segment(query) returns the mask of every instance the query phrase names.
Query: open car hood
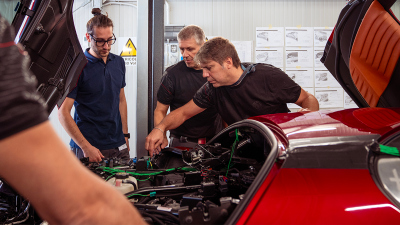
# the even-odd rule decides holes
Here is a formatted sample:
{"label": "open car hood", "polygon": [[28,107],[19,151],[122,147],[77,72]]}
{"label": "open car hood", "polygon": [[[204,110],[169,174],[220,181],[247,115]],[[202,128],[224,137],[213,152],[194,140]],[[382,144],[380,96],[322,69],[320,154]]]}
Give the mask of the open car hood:
{"label": "open car hood", "polygon": [[398,88],[400,84],[400,67],[398,61],[400,54],[400,27],[399,22],[390,9],[397,0],[352,0],[343,9],[340,14],[335,28],[330,37],[325,48],[324,56],[320,59],[349,95],[359,107],[400,107],[400,89]]}
{"label": "open car hood", "polygon": [[73,21],[72,10],[73,0],[21,0],[12,24],[14,26],[16,35],[15,42],[21,43],[29,54],[31,58],[30,69],[36,77],[38,81],[38,90],[46,101],[49,114],[57,103],[60,106],[69,92],[75,87],[80,74],[87,62],[78,40]]}

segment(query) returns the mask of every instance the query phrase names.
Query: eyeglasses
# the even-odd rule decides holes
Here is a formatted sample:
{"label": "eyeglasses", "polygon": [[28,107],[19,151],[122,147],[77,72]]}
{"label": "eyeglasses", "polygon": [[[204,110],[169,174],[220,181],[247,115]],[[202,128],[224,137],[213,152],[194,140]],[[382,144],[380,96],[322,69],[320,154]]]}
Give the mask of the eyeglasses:
{"label": "eyeglasses", "polygon": [[114,38],[106,40],[107,41],[103,40],[97,40],[91,35],[93,34],[89,34],[91,37],[95,42],[97,47],[102,47],[107,43],[108,45],[112,45],[116,42],[116,38],[114,34],[113,35]]}

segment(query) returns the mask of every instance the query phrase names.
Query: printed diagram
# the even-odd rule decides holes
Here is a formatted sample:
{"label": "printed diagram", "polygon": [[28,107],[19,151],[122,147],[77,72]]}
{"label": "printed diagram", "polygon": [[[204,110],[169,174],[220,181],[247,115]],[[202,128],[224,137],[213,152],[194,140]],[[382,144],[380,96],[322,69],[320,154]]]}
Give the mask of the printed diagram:
{"label": "printed diagram", "polygon": [[315,40],[317,40],[321,42],[327,41],[328,39],[328,34],[327,36],[326,32],[319,31],[315,31],[314,33],[315,35]]}
{"label": "printed diagram", "polygon": [[316,74],[316,78],[315,76],[316,81],[328,81],[328,73],[320,73]]}
{"label": "printed diagram", "polygon": [[290,63],[297,63],[298,61],[298,52],[291,52],[287,54],[287,62]]}
{"label": "printed diagram", "polygon": [[315,55],[315,59],[321,59],[323,55],[323,52],[317,52]]}
{"label": "printed diagram", "polygon": [[171,45],[171,53],[176,53],[177,51],[177,45]]}
{"label": "printed diagram", "polygon": [[256,58],[257,57],[258,62],[268,62],[268,52],[263,52],[259,54],[257,54]]}
{"label": "printed diagram", "polygon": [[354,102],[350,97],[350,96],[345,95],[345,104],[356,104]]}
{"label": "printed diagram", "polygon": [[293,80],[295,80],[296,76],[296,74],[294,73],[288,73],[288,76]]}
{"label": "printed diagram", "polygon": [[329,101],[328,94],[329,93],[324,93],[322,94],[317,94],[316,97],[319,103],[320,102],[327,102]]}
{"label": "printed diagram", "polygon": [[269,41],[268,36],[268,32],[262,32],[257,34],[257,38],[263,39],[267,41]]}
{"label": "printed diagram", "polygon": [[298,41],[298,32],[289,32],[291,33],[287,33],[286,36],[287,38],[291,38],[297,41]]}

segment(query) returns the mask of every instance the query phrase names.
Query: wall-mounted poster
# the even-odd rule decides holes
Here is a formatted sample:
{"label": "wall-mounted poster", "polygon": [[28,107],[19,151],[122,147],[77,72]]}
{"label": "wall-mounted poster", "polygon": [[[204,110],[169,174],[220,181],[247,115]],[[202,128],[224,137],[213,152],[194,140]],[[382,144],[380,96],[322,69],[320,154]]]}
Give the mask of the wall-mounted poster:
{"label": "wall-mounted poster", "polygon": [[315,88],[315,96],[319,103],[320,108],[339,108],[343,107],[343,89],[341,88]]}
{"label": "wall-mounted poster", "polygon": [[[289,109],[297,109],[302,108],[296,104],[292,103],[288,103],[287,106]],[[314,88],[303,88],[305,91],[313,95],[314,95]]]}
{"label": "wall-mounted poster", "polygon": [[286,27],[285,30],[285,40],[286,46],[313,46],[313,27]]}
{"label": "wall-mounted poster", "polygon": [[314,69],[315,85],[315,87],[341,87],[341,86],[333,76],[327,69]]}
{"label": "wall-mounted poster", "polygon": [[360,108],[357,105],[345,91],[344,92],[344,108]]}
{"label": "wall-mounted poster", "polygon": [[333,27],[314,27],[314,46],[326,47],[325,46],[333,30]]}
{"label": "wall-mounted poster", "polygon": [[284,63],[283,56],[283,47],[275,47],[271,48],[257,48],[256,51],[256,63],[264,63],[273,65],[276,67],[283,67],[283,61]]}
{"label": "wall-mounted poster", "polygon": [[299,85],[304,88],[305,87],[314,87],[313,76],[313,69],[311,68],[296,69],[294,68],[287,68],[286,70],[286,74]]}
{"label": "wall-mounted poster", "polygon": [[314,47],[314,67],[319,68],[325,68],[324,64],[320,61],[324,53],[324,48],[322,47]]}
{"label": "wall-mounted poster", "polygon": [[267,47],[280,46],[284,46],[284,28],[282,27],[256,27],[256,47]]}
{"label": "wall-mounted poster", "polygon": [[312,68],[314,60],[313,55],[313,48],[311,47],[286,47],[285,53],[286,67],[299,67],[304,68],[302,67]]}
{"label": "wall-mounted poster", "polygon": [[253,62],[252,57],[252,41],[231,41],[232,43],[235,47],[238,54],[239,58],[241,61],[242,62]]}

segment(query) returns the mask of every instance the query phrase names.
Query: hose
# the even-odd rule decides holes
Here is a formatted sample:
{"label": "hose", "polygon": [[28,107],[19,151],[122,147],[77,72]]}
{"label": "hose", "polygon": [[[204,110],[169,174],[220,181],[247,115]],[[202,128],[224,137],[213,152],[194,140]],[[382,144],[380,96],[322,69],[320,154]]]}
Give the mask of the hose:
{"label": "hose", "polygon": [[133,185],[134,186],[134,190],[138,190],[138,187],[136,183],[130,180],[122,180],[122,183],[128,183]]}
{"label": "hose", "polygon": [[164,225],[164,224],[161,220],[154,216],[150,214],[145,212],[141,212],[142,216],[145,217],[149,217],[154,221],[160,224],[160,225]]}

